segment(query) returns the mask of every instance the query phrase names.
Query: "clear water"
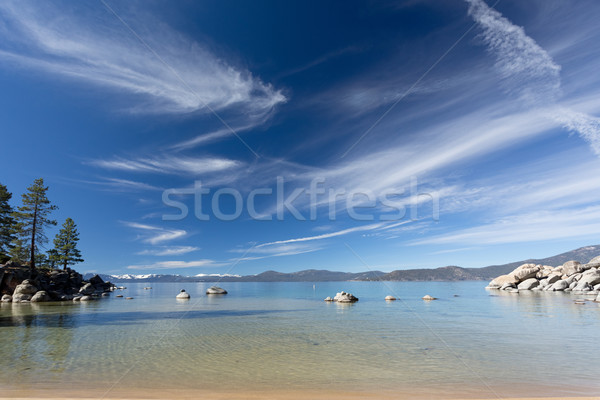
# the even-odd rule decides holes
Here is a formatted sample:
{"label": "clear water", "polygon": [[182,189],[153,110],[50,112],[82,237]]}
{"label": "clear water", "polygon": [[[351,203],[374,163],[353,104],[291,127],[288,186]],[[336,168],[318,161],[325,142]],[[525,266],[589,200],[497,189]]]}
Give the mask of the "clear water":
{"label": "clear water", "polygon": [[[596,395],[600,393],[598,343],[600,328],[600,308],[598,303],[574,304],[575,295],[560,293],[503,293],[483,290],[484,282],[336,282],[314,283],[222,283],[229,292],[227,296],[205,296],[208,284],[154,283],[152,291],[142,289],[149,284],[127,284],[128,289],[90,303],[4,304],[0,307],[0,387],[10,390],[71,388],[84,383],[87,389],[99,393],[120,388],[224,390],[335,390],[376,392],[405,390],[433,397],[450,391],[460,397],[553,396]],[[341,290],[349,291],[361,299],[355,304],[326,303],[322,299]],[[192,295],[190,301],[178,301],[174,298],[182,287]],[[401,300],[389,303],[382,299],[390,293]],[[440,298],[426,303],[421,297],[426,294]],[[134,301],[113,297],[119,293],[134,297]]]}

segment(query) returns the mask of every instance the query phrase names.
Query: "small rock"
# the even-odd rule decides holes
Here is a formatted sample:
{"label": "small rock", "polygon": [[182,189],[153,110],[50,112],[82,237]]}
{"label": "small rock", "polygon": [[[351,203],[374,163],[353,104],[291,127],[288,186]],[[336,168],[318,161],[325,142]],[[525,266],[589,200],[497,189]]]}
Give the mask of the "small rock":
{"label": "small rock", "polygon": [[74,296],[72,300],[74,302],[80,301],[83,296]]}
{"label": "small rock", "polygon": [[389,295],[385,297],[385,300],[388,301],[394,301],[397,299],[393,296]]}
{"label": "small rock", "polygon": [[129,300],[135,299],[132,297],[127,297],[124,299]]}
{"label": "small rock", "polygon": [[324,301],[329,302],[333,302],[333,299],[332,298],[328,296],[328,297],[325,298]]}
{"label": "small rock", "polygon": [[85,301],[92,301],[94,297],[87,295],[80,297],[80,301],[84,302]]}
{"label": "small rock", "polygon": [[2,296],[1,301],[2,302],[12,302],[12,297],[13,296],[6,294]]}
{"label": "small rock", "polygon": [[429,295],[426,295],[421,298],[424,300],[436,300],[438,299]]}
{"label": "small rock", "polygon": [[180,293],[175,297],[178,299],[190,299],[190,295],[184,290],[186,289],[181,289]]}
{"label": "small rock", "polygon": [[120,298],[125,297],[121,294],[119,294],[114,297]]}
{"label": "small rock", "polygon": [[221,288],[216,286],[212,286],[206,290],[206,294],[227,294],[227,291]]}
{"label": "small rock", "polygon": [[153,288],[151,287],[144,287],[144,290],[150,290]]}
{"label": "small rock", "polygon": [[110,293],[102,293],[101,297],[102,295],[102,297],[106,297],[110,296]]}

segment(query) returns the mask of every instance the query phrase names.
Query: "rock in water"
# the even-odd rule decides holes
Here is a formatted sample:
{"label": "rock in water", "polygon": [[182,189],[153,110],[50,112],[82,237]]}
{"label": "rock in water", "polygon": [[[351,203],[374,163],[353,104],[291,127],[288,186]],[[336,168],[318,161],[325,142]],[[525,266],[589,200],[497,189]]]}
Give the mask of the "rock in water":
{"label": "rock in water", "polygon": [[432,300],[436,300],[438,299],[429,295],[426,295],[421,298],[424,300],[428,300],[428,301]]}
{"label": "rock in water", "polygon": [[90,283],[86,283],[84,286],[83,285],[79,291],[79,293],[80,293],[84,295],[90,295],[94,293],[95,291],[95,290],[94,286]]}
{"label": "rock in water", "polygon": [[124,299],[128,300],[132,300],[135,298],[131,297],[127,297]]}
{"label": "rock in water", "polygon": [[1,301],[2,302],[12,302],[12,297],[13,296],[6,294],[2,296]]}
{"label": "rock in water", "polygon": [[178,299],[190,299],[190,295],[184,290],[186,289],[182,289],[178,295],[175,297]]}
{"label": "rock in water", "polygon": [[344,293],[339,296],[340,297],[336,296],[338,300],[335,300],[339,303],[353,303],[358,301],[359,299],[352,294],[350,293],[341,292]]}
{"label": "rock in water", "polygon": [[572,275],[581,271],[580,264],[580,262],[576,261],[567,261],[567,262],[563,264],[562,269],[563,273],[568,276]]}
{"label": "rock in water", "polygon": [[521,282],[531,278],[535,278],[537,274],[540,270],[541,266],[534,264],[523,264],[511,272],[509,275],[513,276],[518,282],[514,282],[516,283]]}
{"label": "rock in water", "polygon": [[394,301],[397,299],[393,296],[389,295],[385,297],[385,300],[388,301]]}
{"label": "rock in water", "polygon": [[120,298],[125,297],[121,294],[119,294],[114,297]]}
{"label": "rock in water", "polygon": [[39,291],[31,298],[31,302],[44,302],[49,301],[51,300],[49,295],[48,295],[46,291]]}
{"label": "rock in water", "polygon": [[93,297],[88,295],[84,295],[86,296],[82,296],[79,300],[83,302],[86,301],[92,301],[93,299]]}
{"label": "rock in water", "polygon": [[540,282],[535,278],[530,278],[520,283],[517,287],[520,290],[531,290],[536,287],[540,285]]}
{"label": "rock in water", "polygon": [[569,287],[569,285],[566,280],[560,280],[556,282],[550,287],[551,292],[552,291],[563,291]]}
{"label": "rock in water", "polygon": [[227,291],[221,288],[216,286],[212,286],[206,290],[206,294],[227,294]]}
{"label": "rock in water", "polygon": [[39,290],[28,281],[30,280],[24,280],[21,284],[17,285],[14,291],[13,295],[23,294],[28,295],[33,295]]}
{"label": "rock in water", "polygon": [[329,297],[327,297],[323,300],[327,302],[332,302],[333,300],[332,298],[328,296]]}
{"label": "rock in water", "polygon": [[512,284],[516,284],[519,282],[518,281],[514,276],[510,275],[501,275],[490,282],[488,286],[491,289],[500,289],[504,284],[508,283]]}
{"label": "rock in water", "polygon": [[12,295],[12,302],[15,303],[17,303],[23,301],[28,301],[32,298],[32,294],[17,293]]}

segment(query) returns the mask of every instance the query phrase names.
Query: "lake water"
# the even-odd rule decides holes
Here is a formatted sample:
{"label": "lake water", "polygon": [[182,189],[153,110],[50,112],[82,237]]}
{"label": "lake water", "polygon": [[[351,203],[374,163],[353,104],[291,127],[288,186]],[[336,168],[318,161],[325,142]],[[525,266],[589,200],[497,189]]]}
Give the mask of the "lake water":
{"label": "lake water", "polygon": [[[4,395],[35,394],[84,386],[90,395],[100,396],[128,388],[141,389],[146,395],[171,389],[238,392],[296,390],[416,393],[421,398],[453,397],[570,396],[600,394],[598,343],[600,328],[600,307],[598,303],[574,304],[575,294],[541,292],[513,294],[484,290],[485,282],[334,282],[314,283],[222,283],[230,294],[223,296],[205,296],[208,283],[183,283],[126,284],[127,290],[113,292],[111,297],[88,303],[2,304],[0,308],[0,386]],[[361,299],[355,304],[324,303],[323,299],[341,290],[349,291]],[[178,301],[174,298],[183,287],[191,296],[190,301]],[[390,293],[401,300],[389,303],[382,299]],[[427,293],[440,299],[428,302],[420,299]],[[115,298],[120,293],[135,299]]]}

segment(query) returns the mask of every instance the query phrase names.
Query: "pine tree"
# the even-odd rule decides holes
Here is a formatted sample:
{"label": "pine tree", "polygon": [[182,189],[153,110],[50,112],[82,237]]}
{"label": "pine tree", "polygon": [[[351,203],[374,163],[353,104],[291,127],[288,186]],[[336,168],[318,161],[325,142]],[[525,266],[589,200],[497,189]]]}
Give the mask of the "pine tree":
{"label": "pine tree", "polygon": [[30,256],[28,247],[27,240],[23,238],[19,234],[19,226],[17,223],[17,228],[14,230],[17,235],[11,242],[9,252],[8,254],[11,260],[19,264],[23,265],[29,260]]}
{"label": "pine tree", "polygon": [[14,239],[15,221],[12,216],[13,210],[9,202],[13,195],[8,191],[6,186],[0,184],[0,262],[3,262],[7,258],[12,246],[11,244]]}
{"label": "pine tree", "polygon": [[79,240],[79,234],[75,223],[71,218],[67,218],[60,231],[56,236],[54,240],[55,249],[56,253],[53,257],[53,261],[63,265],[63,269],[66,269],[68,265],[73,265],[76,263],[85,261],[81,257],[80,251],[76,247]]}
{"label": "pine tree", "polygon": [[27,192],[22,195],[22,206],[18,207],[18,211],[13,214],[20,227],[20,235],[22,239],[26,238],[29,242],[29,250],[30,268],[34,271],[36,260],[36,253],[38,246],[42,247],[48,240],[44,231],[46,227],[56,225],[56,221],[49,219],[49,214],[58,207],[51,205],[46,195],[48,188],[44,186],[43,178],[39,178],[34,181],[32,186],[28,187]]}

